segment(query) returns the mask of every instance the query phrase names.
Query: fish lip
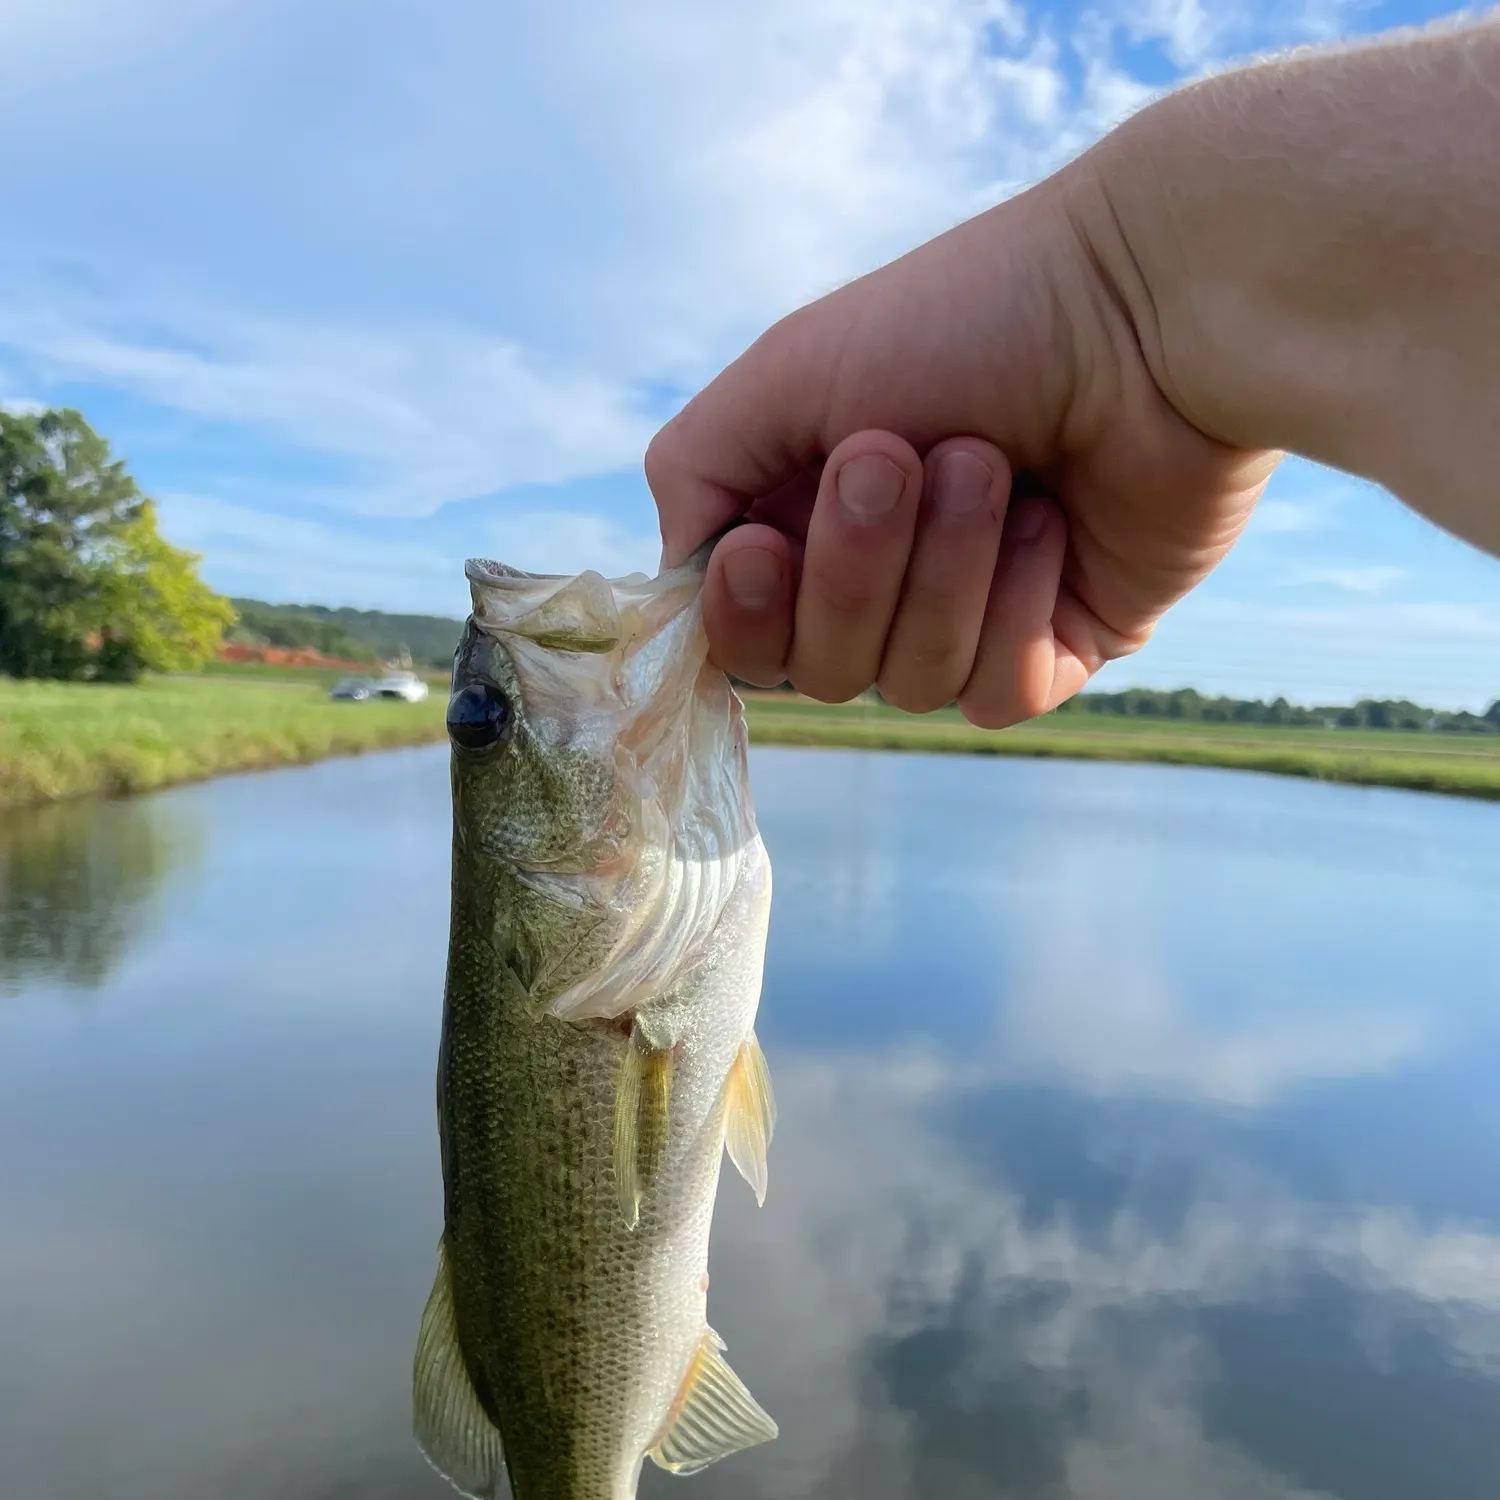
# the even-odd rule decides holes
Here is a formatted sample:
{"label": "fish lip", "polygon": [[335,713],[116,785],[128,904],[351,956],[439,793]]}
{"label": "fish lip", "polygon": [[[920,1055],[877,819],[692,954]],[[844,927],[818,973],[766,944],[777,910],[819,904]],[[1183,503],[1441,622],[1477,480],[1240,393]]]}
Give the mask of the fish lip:
{"label": "fish lip", "polygon": [[[590,569],[576,575],[533,573],[489,559],[469,558],[463,565],[473,604],[469,621],[481,632],[495,636],[518,635],[567,650],[606,653],[633,649],[643,636],[653,633],[701,591],[713,548],[722,532],[701,545],[684,563],[651,576],[638,572],[610,578]],[[677,603],[663,611],[663,604],[675,597]]]}
{"label": "fish lip", "polygon": [[[489,559],[476,557],[465,560],[464,571],[467,581],[482,585],[519,587],[528,584],[565,584],[579,575],[531,572]],[[614,584],[645,582],[658,583],[674,574],[688,575],[706,573],[708,562],[714,549],[726,535],[748,522],[745,517],[735,517],[705,540],[677,567],[662,569],[653,580],[641,573],[604,579],[607,583]]]}

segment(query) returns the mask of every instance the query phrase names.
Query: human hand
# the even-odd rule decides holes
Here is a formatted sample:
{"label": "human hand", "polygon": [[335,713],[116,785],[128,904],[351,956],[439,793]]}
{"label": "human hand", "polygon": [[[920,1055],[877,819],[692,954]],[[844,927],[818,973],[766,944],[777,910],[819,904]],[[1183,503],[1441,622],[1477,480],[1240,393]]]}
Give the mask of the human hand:
{"label": "human hand", "polygon": [[972,723],[996,728],[1045,712],[1078,691],[1108,661],[1139,649],[1164,611],[1212,570],[1239,534],[1279,455],[1225,447],[1188,423],[1162,393],[1142,353],[1142,338],[1084,225],[1100,204],[1085,168],[1076,167],[779,322],[660,431],[647,453],[646,474],[659,508],[666,563],[675,563],[736,516],[747,519],[716,546],[704,587],[704,615],[714,661],[734,676],[768,686],[786,679],[814,699],[845,701],[874,683],[897,706],[920,713],[956,700]]}

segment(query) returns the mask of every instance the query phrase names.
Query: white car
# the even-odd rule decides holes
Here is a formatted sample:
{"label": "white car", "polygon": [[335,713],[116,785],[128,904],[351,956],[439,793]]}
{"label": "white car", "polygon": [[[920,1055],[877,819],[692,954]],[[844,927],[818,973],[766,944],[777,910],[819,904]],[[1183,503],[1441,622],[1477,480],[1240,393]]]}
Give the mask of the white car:
{"label": "white car", "polygon": [[376,694],[382,698],[398,698],[408,702],[420,702],[429,696],[429,685],[414,673],[402,671],[388,673],[376,685]]}

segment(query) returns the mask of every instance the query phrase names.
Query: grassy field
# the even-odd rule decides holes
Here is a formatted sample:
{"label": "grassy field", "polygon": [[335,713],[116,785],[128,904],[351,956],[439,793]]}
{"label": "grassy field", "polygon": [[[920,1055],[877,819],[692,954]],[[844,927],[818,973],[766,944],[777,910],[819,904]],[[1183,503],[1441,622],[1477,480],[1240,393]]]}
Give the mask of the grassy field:
{"label": "grassy field", "polygon": [[16,681],[0,677],[0,806],[32,804],[91,792],[114,794],[139,791],[231,772],[318,760],[328,756],[420,743],[443,738],[445,695],[440,689],[419,705],[396,702],[336,703],[327,698],[328,673],[288,674],[266,669],[211,676],[157,679],[131,686]]}
{"label": "grassy field", "polygon": [[1169,763],[1222,767],[1342,782],[1500,799],[1500,735],[1470,736],[1181,722],[1075,714],[1056,715],[998,733],[975,729],[953,709],[913,718],[876,703],[827,706],[780,694],[747,694],[747,710],[752,739],[755,743]]}
{"label": "grassy field", "polygon": [[[93,792],[135,792],[224,773],[312,761],[329,756],[441,740],[445,692],[438,673],[425,703],[334,703],[326,697],[329,683],[344,673],[242,666],[199,677],[158,679],[132,687],[0,681],[0,806],[28,804]],[[972,728],[953,710],[915,718],[871,702],[829,707],[782,694],[748,694],[746,703],[754,743],[1173,763],[1224,767],[1344,782],[1500,799],[1500,736],[1455,736],[1189,723],[1068,714],[997,733]]]}
{"label": "grassy field", "polygon": [[[306,667],[250,662],[218,661],[203,670],[202,678],[220,678],[238,681],[280,682],[300,685],[317,684],[325,689],[346,678],[364,677],[370,680],[377,680],[384,675],[384,669],[373,663],[362,668],[344,667]],[[413,668],[414,673],[428,682],[434,691],[445,690],[449,679],[448,672],[418,665]]]}

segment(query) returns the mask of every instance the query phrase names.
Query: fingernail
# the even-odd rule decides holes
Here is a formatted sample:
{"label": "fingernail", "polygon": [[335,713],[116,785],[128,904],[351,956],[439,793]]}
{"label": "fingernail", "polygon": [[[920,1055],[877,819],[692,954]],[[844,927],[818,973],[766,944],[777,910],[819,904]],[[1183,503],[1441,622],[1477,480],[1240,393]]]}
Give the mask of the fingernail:
{"label": "fingernail", "polygon": [[899,502],[906,487],[906,477],[896,465],[886,458],[877,454],[867,454],[852,459],[843,465],[837,477],[837,492],[842,505],[856,519],[863,522],[875,521],[889,514]]}
{"label": "fingernail", "polygon": [[959,450],[944,455],[938,462],[934,479],[933,505],[937,511],[954,516],[970,513],[982,505],[989,496],[993,482],[993,472],[982,460],[970,452]]}
{"label": "fingernail", "polygon": [[738,548],[723,560],[725,584],[734,603],[743,610],[756,611],[763,609],[777,596],[782,584],[783,566],[781,558],[773,552],[760,548]]}
{"label": "fingernail", "polygon": [[1037,540],[1045,530],[1048,520],[1048,502],[1036,500],[1027,500],[1020,503],[1010,518],[1009,528],[1016,542],[1028,543]]}

